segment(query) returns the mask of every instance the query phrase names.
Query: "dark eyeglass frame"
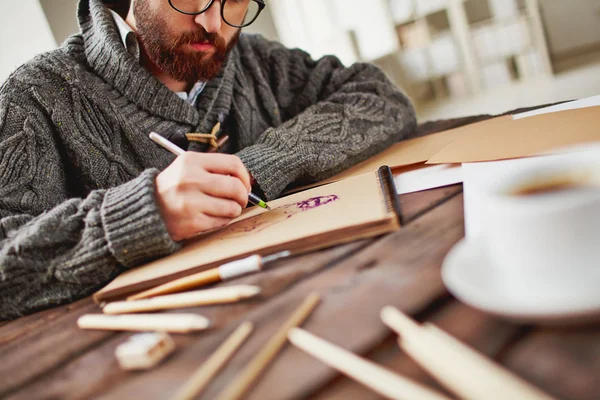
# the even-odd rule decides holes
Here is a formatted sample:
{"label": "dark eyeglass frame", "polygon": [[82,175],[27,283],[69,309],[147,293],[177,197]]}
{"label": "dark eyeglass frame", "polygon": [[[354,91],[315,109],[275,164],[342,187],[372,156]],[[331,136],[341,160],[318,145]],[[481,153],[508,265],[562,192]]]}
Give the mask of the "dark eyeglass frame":
{"label": "dark eyeglass frame", "polygon": [[[242,25],[236,25],[229,22],[225,19],[224,12],[224,8],[227,0],[221,0],[221,17],[224,22],[228,25],[237,28],[241,28],[246,27],[252,24],[258,17],[266,5],[265,6],[264,0],[250,0],[258,4],[259,9],[254,18],[250,21]],[[171,7],[178,12],[187,15],[198,15],[203,13],[207,11],[213,4],[215,0],[210,0],[205,8],[198,12],[186,12],[179,9],[173,4],[172,0],[168,0]]]}

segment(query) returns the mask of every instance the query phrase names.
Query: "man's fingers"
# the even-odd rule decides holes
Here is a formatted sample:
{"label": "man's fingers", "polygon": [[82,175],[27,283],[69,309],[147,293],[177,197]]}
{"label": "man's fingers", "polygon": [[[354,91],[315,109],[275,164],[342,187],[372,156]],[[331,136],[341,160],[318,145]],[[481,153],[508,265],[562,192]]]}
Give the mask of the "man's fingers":
{"label": "man's fingers", "polygon": [[247,206],[248,200],[248,192],[242,181],[236,177],[216,174],[210,174],[199,181],[199,190],[208,195],[219,198],[235,200],[243,209]]}
{"label": "man's fingers", "polygon": [[163,219],[171,237],[175,240],[182,240],[199,233],[225,226],[233,219],[241,215],[243,208],[248,204],[248,195],[251,188],[249,174],[240,159],[234,156],[221,154],[206,154],[187,152],[180,156],[168,167],[157,176],[156,181],[157,200],[160,206]]}
{"label": "man's fingers", "polygon": [[205,194],[195,207],[194,217],[200,214],[204,214],[211,217],[235,219],[242,214],[242,206],[235,201],[206,195]]}
{"label": "man's fingers", "polygon": [[222,175],[231,175],[241,180],[249,193],[251,189],[250,175],[241,160],[237,156],[222,154],[216,154],[196,153],[189,156],[195,157],[194,163],[196,162],[209,172]]}

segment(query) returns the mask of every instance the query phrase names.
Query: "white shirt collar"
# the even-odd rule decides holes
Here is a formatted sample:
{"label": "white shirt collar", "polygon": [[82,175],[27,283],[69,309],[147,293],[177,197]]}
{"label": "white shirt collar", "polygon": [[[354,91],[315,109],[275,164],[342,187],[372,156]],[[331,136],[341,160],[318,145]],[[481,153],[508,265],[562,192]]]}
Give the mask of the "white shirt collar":
{"label": "white shirt collar", "polygon": [[135,32],[119,14],[112,10],[110,10],[119,32],[123,44],[129,53],[137,59],[139,60],[140,56],[139,45],[135,36]]}

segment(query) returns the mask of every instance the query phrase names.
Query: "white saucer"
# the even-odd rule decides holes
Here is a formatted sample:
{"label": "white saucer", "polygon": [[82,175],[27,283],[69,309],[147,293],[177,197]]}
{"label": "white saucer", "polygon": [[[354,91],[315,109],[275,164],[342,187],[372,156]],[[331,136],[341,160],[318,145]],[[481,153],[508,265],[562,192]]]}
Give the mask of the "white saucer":
{"label": "white saucer", "polygon": [[449,291],[457,298],[469,305],[495,315],[519,321],[536,322],[555,322],[588,320],[592,317],[600,317],[600,305],[599,274],[576,286],[566,287],[561,290],[544,290],[537,285],[529,285],[537,290],[530,290],[521,282],[512,286],[509,280],[493,267],[485,255],[482,241],[478,239],[464,239],[455,245],[445,258],[442,269],[442,278]]}

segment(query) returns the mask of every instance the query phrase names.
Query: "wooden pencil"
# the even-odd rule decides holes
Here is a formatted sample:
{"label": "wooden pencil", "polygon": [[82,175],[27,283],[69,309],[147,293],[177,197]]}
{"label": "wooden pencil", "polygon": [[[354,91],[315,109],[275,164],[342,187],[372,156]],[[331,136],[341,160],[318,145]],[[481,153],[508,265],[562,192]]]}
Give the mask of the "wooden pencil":
{"label": "wooden pencil", "polygon": [[466,399],[493,399],[548,400],[553,398],[522,379],[513,374],[488,358],[432,325],[428,324],[421,326],[404,314],[392,307],[386,307],[382,310],[381,317],[384,323],[400,335],[398,342],[400,347],[441,383],[461,398]]}
{"label": "wooden pencil", "polygon": [[309,354],[366,386],[378,393],[388,398],[398,400],[411,400],[415,399],[426,400],[450,400],[449,398],[435,391],[392,372],[376,364],[362,358],[346,350],[332,344],[302,329],[294,328],[288,334],[291,343]]}
{"label": "wooden pencil", "polygon": [[245,285],[227,286],[226,287],[182,293],[155,297],[154,298],[131,301],[120,301],[107,304],[103,309],[104,314],[120,314],[144,312],[161,310],[178,308],[231,303],[236,302],[257,296],[261,292],[261,288],[257,286]]}
{"label": "wooden pencil", "polygon": [[270,339],[249,363],[232,384],[217,396],[219,400],[233,400],[240,399],[250,388],[255,382],[258,377],[269,364],[285,344],[287,340],[287,336],[288,332],[291,328],[299,326],[311,313],[320,301],[320,296],[314,293],[309,295],[290,317]]}
{"label": "wooden pencil", "polygon": [[176,394],[172,400],[191,400],[200,394],[206,387],[212,378],[218,373],[234,354],[248,337],[251,333],[254,325],[250,322],[245,322],[239,326],[190,378],[180,390]]}
{"label": "wooden pencil", "polygon": [[80,329],[128,331],[161,331],[168,332],[187,333],[193,331],[207,329],[210,325],[210,321],[206,318],[200,315],[194,314],[147,314],[125,315],[86,314],[79,318],[77,322]]}
{"label": "wooden pencil", "polygon": [[205,271],[185,277],[180,278],[141,292],[131,296],[127,297],[128,301],[144,299],[162,295],[180,292],[191,289],[206,286],[215,283],[220,282],[221,280],[218,267]]}

